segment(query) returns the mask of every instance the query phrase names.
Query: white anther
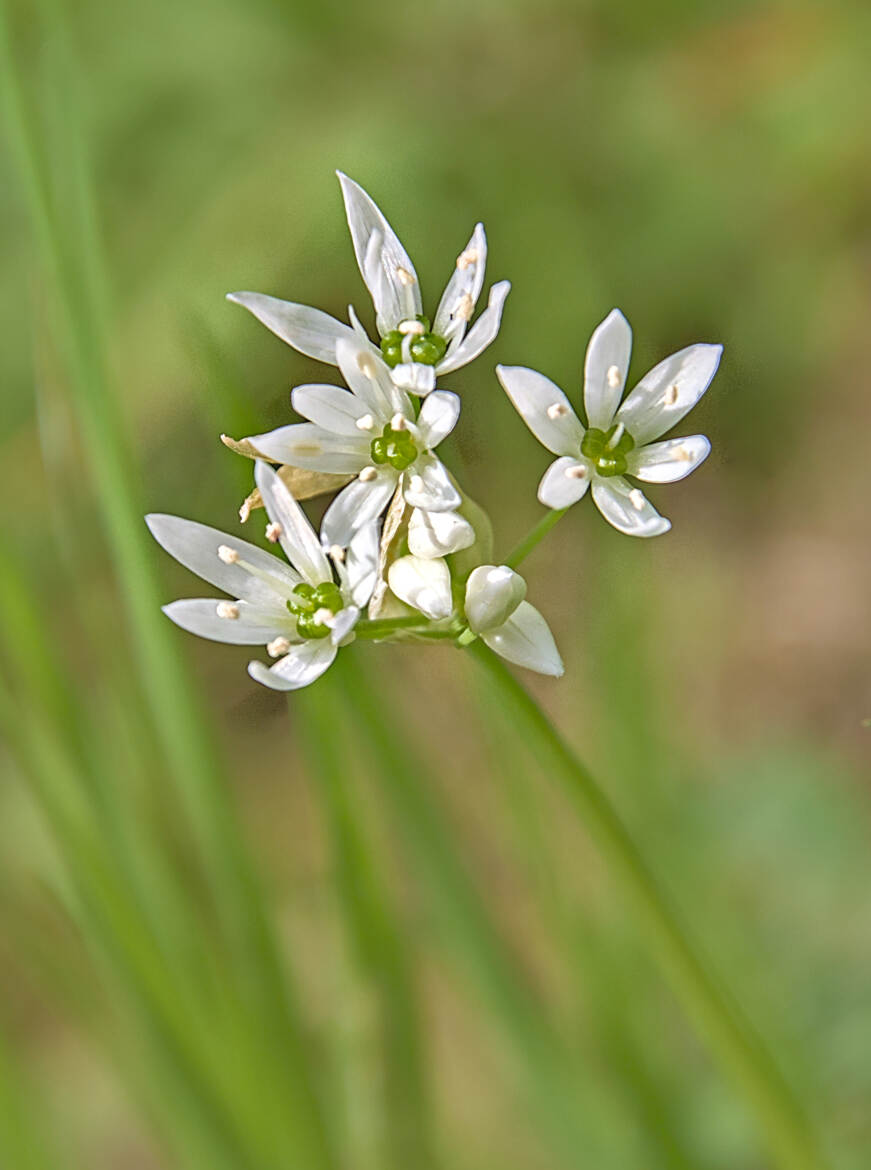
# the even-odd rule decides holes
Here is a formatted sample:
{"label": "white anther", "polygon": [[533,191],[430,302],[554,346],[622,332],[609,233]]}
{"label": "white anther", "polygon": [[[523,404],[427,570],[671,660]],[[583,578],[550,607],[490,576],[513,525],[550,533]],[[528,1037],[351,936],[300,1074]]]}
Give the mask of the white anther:
{"label": "white anther", "polygon": [[465,321],[469,321],[474,311],[474,301],[470,293],[464,293],[459,299],[452,315],[455,319],[459,319]]}
{"label": "white anther", "polygon": [[269,655],[274,658],[277,658],[287,654],[290,649],[291,645],[290,641],[283,636],[279,636],[269,643],[266,648]]}
{"label": "white anther", "polygon": [[377,470],[371,466],[366,466],[359,472],[359,480],[363,482],[370,482],[377,477]]}
{"label": "white anther", "polygon": [[234,564],[239,561],[239,555],[238,551],[226,545],[223,544],[218,547],[217,554],[220,560],[227,565]]}
{"label": "white anther", "polygon": [[402,413],[398,412],[391,417],[390,426],[393,431],[402,431],[407,430],[407,421],[405,417]]}
{"label": "white anther", "polygon": [[276,543],[284,531],[280,523],[273,521],[266,526],[265,533],[267,540],[272,543]]}
{"label": "white anther", "polygon": [[238,604],[227,601],[219,601],[216,607],[217,617],[228,620],[237,620],[240,615],[240,610]]}
{"label": "white anther", "polygon": [[371,380],[375,379],[377,373],[377,369],[373,356],[366,352],[359,352],[357,356],[357,364],[359,369],[365,376]]}
{"label": "white anther", "polygon": [[546,413],[549,419],[554,420],[564,417],[569,413],[568,408],[564,403],[559,402],[548,405]]}
{"label": "white anther", "polygon": [[423,491],[425,486],[423,478],[419,475],[413,475],[410,479],[409,484],[409,488],[412,492],[419,493]]}
{"label": "white anther", "polygon": [[415,282],[415,276],[405,268],[401,266],[397,268],[396,273],[398,279],[401,284],[407,287],[413,285]]}
{"label": "white anther", "polygon": [[587,474],[587,470],[585,466],[581,464],[573,464],[566,468],[564,473],[567,478],[582,480],[586,478]]}
{"label": "white anther", "polygon": [[645,503],[645,499],[643,493],[637,488],[629,492],[629,499],[634,509],[639,512],[643,510]]}
{"label": "white anther", "polygon": [[479,253],[477,248],[469,248],[459,255],[456,263],[456,267],[461,270],[467,269],[479,261]]}
{"label": "white anther", "polygon": [[670,386],[669,386],[665,393],[664,400],[666,405],[671,406],[675,405],[677,403],[679,395],[679,389],[676,383]]}
{"label": "white anther", "polygon": [[248,498],[245,499],[239,509],[239,517],[242,524],[246,523],[250,516],[252,508],[252,504]]}
{"label": "white anther", "polygon": [[426,332],[425,327],[422,322],[414,320],[406,320],[399,323],[398,330],[401,334],[408,335],[421,335]]}
{"label": "white anther", "polygon": [[346,552],[344,548],[337,544],[332,544],[328,550],[328,555],[334,562],[339,564],[344,563],[346,556]]}
{"label": "white anther", "polygon": [[320,607],[313,613],[313,620],[315,624],[322,625],[329,625],[334,619],[335,615],[333,611],[325,607]]}
{"label": "white anther", "polygon": [[357,419],[355,424],[357,428],[362,431],[370,431],[374,429],[375,421],[372,415],[367,413]]}
{"label": "white anther", "polygon": [[608,368],[606,376],[609,387],[614,388],[618,387],[621,379],[621,375],[619,367],[615,365],[612,365]]}

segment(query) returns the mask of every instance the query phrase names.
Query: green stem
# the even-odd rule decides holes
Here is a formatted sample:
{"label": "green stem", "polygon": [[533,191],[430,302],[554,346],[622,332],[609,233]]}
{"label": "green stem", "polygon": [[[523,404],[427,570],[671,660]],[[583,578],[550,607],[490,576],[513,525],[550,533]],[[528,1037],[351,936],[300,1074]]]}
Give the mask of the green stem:
{"label": "green stem", "polygon": [[621,883],[653,945],[659,961],[683,1005],[723,1065],[729,1070],[754,1110],[774,1158],[783,1170],[825,1170],[826,1164],[816,1146],[814,1135],[801,1107],[764,1044],[736,1004],[705,965],[642,856],[637,845],[605,794],[540,708],[499,659],[478,642],[469,649],[498,689],[500,701],[515,720],[519,733],[537,745],[564,784]]}
{"label": "green stem", "polygon": [[509,567],[516,568],[552,529],[566,513],[568,509],[549,510],[521,541],[514,548],[504,562]]}

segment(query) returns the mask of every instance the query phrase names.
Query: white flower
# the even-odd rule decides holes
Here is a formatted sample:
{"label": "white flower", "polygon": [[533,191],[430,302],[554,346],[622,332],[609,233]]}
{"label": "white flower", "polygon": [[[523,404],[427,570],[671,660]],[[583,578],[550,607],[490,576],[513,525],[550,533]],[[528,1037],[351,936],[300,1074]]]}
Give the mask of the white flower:
{"label": "white flower", "polygon": [[631,329],[621,311],[614,309],[595,331],[588,346],[585,365],[584,403],[589,425],[585,430],[564,393],[544,375],[524,367],[496,367],[500,381],[530,430],[546,448],[558,456],[548,469],[539,486],[538,499],[549,508],[564,509],[581,499],[592,483],[592,498],[603,515],[618,531],[647,538],[667,532],[671,525],[624,476],[652,483],[674,482],[685,477],[709,455],[710,443],[704,435],[653,442],[681,420],[703,395],[716,372],[722,352],[722,345],[694,344],[663,360],[643,378],[620,405],[631,353]]}
{"label": "white flower", "polygon": [[470,630],[479,636],[491,650],[510,661],[539,673],[559,677],[564,673],[564,667],[549,627],[539,612],[525,600],[526,584],[522,577],[507,566],[484,565],[473,570],[467,581],[465,597],[465,613]]}
{"label": "white flower", "polygon": [[354,626],[373,589],[377,564],[378,537],[372,528],[360,530],[344,559],[335,554],[336,583],[332,566],[307,518],[282,481],[266,463],[257,462],[256,478],[269,518],[268,537],[279,542],[290,564],[247,542],[204,525],[173,516],[153,514],[145,518],[154,537],[179,562],[232,597],[232,601],[212,599],[179,600],[164,607],[164,612],[181,628],[205,638],[234,644],[263,645],[277,661],[270,667],[256,660],[249,664],[249,674],[257,681],[276,690],[292,690],[311,684],[333,663],[339,646],[352,639]]}
{"label": "white flower", "polygon": [[[425,399],[417,416],[407,393],[396,385],[380,356],[356,339],[340,339],[336,347],[337,361],[350,390],[328,385],[302,385],[292,391],[292,405],[309,422],[285,426],[247,440],[262,454],[275,462],[325,472],[355,474],[357,478],[338,494],[323,517],[322,536],[327,544],[347,545],[356,530],[380,516],[398,487],[409,507],[426,512],[453,512],[462,501],[445,468],[432,451],[453,429],[460,412],[460,399],[453,393],[437,390]],[[430,538],[434,548],[437,541],[454,545],[445,552],[469,545],[467,523],[457,516],[457,522],[445,522]],[[425,522],[413,514],[412,520],[423,546]]]}
{"label": "white flower", "polygon": [[[382,354],[390,367],[396,385],[421,396],[433,391],[437,375],[449,373],[472,361],[497,337],[503,307],[511,283],[500,281],[490,291],[488,306],[471,329],[467,329],[483,286],[487,247],[483,226],[478,224],[455,266],[432,321],[424,317],[420,287],[412,261],[377,206],[359,185],[339,172],[350,232],[359,268],[373,299]],[[336,342],[356,336],[372,346],[351,307],[349,326],[318,310],[257,293],[239,292],[227,296],[250,311],[273,332],[305,355],[337,365]]]}

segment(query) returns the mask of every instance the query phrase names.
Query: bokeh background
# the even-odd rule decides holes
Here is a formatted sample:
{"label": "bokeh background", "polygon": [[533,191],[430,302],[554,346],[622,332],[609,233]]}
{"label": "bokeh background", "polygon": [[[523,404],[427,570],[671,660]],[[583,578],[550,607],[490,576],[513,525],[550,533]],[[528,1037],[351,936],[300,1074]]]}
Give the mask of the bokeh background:
{"label": "bokeh background", "polygon": [[[490,280],[513,280],[501,336],[481,360],[444,381],[465,403],[450,454],[469,492],[490,511],[503,555],[540,515],[534,488],[548,458],[513,412],[492,374],[496,361],[536,366],[577,395],[587,337],[615,304],[635,327],[632,378],[691,341],[722,341],[725,361],[691,425],[712,437],[715,453],[688,482],[650,491],[675,528],[656,542],[631,541],[609,529],[590,505],[578,507],[527,562],[531,598],[550,618],[568,668],[562,682],[524,679],[610,792],[711,963],[760,1029],[838,1168],[871,1164],[871,882],[868,762],[871,709],[871,560],[868,523],[871,341],[871,158],[868,141],[871,11],[865,3],[611,3],[528,0],[361,5],[291,0],[79,0],[75,3],[3,5],[21,92],[8,82],[2,178],[2,417],[0,421],[0,731],[0,1163],[11,1170],[233,1168],[524,1170],[566,1167],[760,1169],[771,1165],[751,1110],[686,1022],[584,826],[464,657],[449,649],[371,648],[290,704],[246,678],[247,651],[198,642],[149,618],[158,601],[198,593],[196,581],[145,541],[141,512],[171,511],[234,531],[252,470],[217,441],[289,421],[289,387],[332,375],[289,349],[222,296],[249,288],[372,320],[343,221],[336,166],[372,192],[413,256],[432,305],[477,218],[488,228]],[[31,135],[22,145],[19,97]]]}

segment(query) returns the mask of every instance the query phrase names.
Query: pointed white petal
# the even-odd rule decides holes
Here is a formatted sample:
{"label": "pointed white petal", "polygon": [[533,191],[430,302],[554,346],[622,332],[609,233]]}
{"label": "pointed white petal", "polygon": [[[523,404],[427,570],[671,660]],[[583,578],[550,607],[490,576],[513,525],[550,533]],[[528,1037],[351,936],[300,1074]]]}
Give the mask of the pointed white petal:
{"label": "pointed white petal", "polygon": [[360,270],[372,296],[379,320],[378,327],[382,335],[396,327],[400,320],[420,314],[422,310],[417,274],[408,255],[387,221],[375,203],[359,185],[342,173],[338,172],[343,194],[350,233]]}
{"label": "pointed white petal", "polygon": [[227,299],[244,307],[277,336],[305,355],[330,364],[336,365],[335,347],[338,340],[354,335],[352,328],[320,310],[257,293],[245,291],[227,294]]}
{"label": "pointed white petal", "polygon": [[665,359],[644,376],[619,408],[616,418],[625,424],[637,445],[643,445],[657,438],[679,422],[698,401],[707,389],[717,369],[722,353],[722,345],[698,344],[688,347]]}
{"label": "pointed white petal", "polygon": [[366,404],[357,396],[347,390],[332,385],[306,384],[294,388],[291,397],[292,406],[296,412],[320,427],[339,435],[348,436],[360,441],[365,435],[357,425],[357,421],[368,413]]}
{"label": "pointed white petal", "polygon": [[625,534],[641,537],[651,537],[663,534],[671,528],[670,522],[659,514],[638,488],[633,488],[623,477],[594,478],[592,488],[593,498],[600,512],[610,524]]}
{"label": "pointed white petal", "polygon": [[379,563],[381,526],[378,520],[374,520],[355,531],[348,547],[345,566],[349,591],[355,604],[360,607],[367,605],[370,599],[376,583]]}
{"label": "pointed white petal", "polygon": [[350,635],[360,616],[360,608],[352,605],[341,610],[330,623],[332,645],[339,646],[348,643]]}
{"label": "pointed white petal", "polygon": [[577,502],[585,495],[591,480],[591,471],[586,461],[567,456],[563,456],[554,461],[546,471],[539,485],[538,492],[538,500],[547,507],[554,509],[565,509]]}
{"label": "pointed white petal", "polygon": [[710,453],[711,445],[706,436],[695,435],[685,438],[667,440],[647,445],[632,451],[627,458],[628,473],[642,481],[656,483],[675,482],[690,474]]}
{"label": "pointed white petal", "polygon": [[628,322],[620,310],[614,309],[595,330],[588,345],[585,362],[584,381],[584,401],[589,427],[605,430],[609,428],[622,396],[631,355],[632,335]]}
{"label": "pointed white petal", "polygon": [[322,538],[327,545],[348,546],[355,531],[376,519],[388,504],[395,490],[398,474],[393,468],[378,468],[375,478],[370,480],[356,479],[338,494],[327,509],[322,522]]}
{"label": "pointed white petal", "polygon": [[249,437],[247,441],[253,444],[260,453],[276,463],[296,467],[339,474],[354,474],[368,463],[370,440],[360,431],[359,437],[339,436],[312,423],[301,423],[288,425],[263,434]]}
{"label": "pointed white petal", "polygon": [[198,636],[220,642],[243,645],[265,645],[278,635],[292,638],[295,633],[295,624],[285,605],[267,608],[261,605],[251,605],[243,601],[234,602],[231,612],[235,611],[238,616],[234,618],[221,616],[228,608],[225,602],[223,609],[219,609],[222,603],[217,599],[182,599],[164,606],[163,611],[173,622],[183,629]]}
{"label": "pointed white petal", "polygon": [[393,593],[402,601],[423,613],[433,621],[449,617],[453,608],[450,573],[446,562],[441,559],[425,559],[410,555],[395,560],[388,569],[388,583]]}
{"label": "pointed white petal", "polygon": [[549,379],[539,372],[523,367],[496,366],[496,373],[505,391],[533,434],[549,450],[556,455],[579,457],[584,430],[565,394]]}
{"label": "pointed white petal", "polygon": [[482,634],[482,639],[489,648],[509,661],[542,674],[559,677],[564,673],[564,667],[549,627],[540,613],[528,602],[522,601],[505,624]]}
{"label": "pointed white petal", "polygon": [[417,421],[417,425],[421,433],[421,437],[426,448],[432,450],[453,430],[459,417],[461,405],[459,396],[449,391],[435,391],[427,397],[423,403]]}
{"label": "pointed white petal", "polygon": [[465,599],[465,612],[470,628],[477,634],[493,630],[505,624],[526,596],[526,582],[518,573],[506,566],[483,565],[473,570],[467,581]]}
{"label": "pointed white petal", "polygon": [[[254,604],[282,606],[300,580],[299,575],[276,556],[248,542],[199,523],[164,514],[149,514],[146,519],[149,529],[159,544],[173,557],[204,580],[231,595]],[[218,551],[223,545],[237,553],[239,558],[257,571],[253,574],[239,563],[227,563],[219,557]]]}
{"label": "pointed white petal", "polygon": [[453,371],[471,362],[494,341],[499,332],[504,304],[511,287],[510,281],[501,281],[492,287],[489,295],[488,306],[465,336],[461,344],[454,349],[449,351],[436,368],[437,374],[442,375]]}
{"label": "pointed white petal", "polygon": [[479,223],[475,228],[465,248],[458,258],[453,272],[445,288],[433,322],[433,332],[443,337],[454,336],[455,332],[464,333],[480,294],[484,281],[487,251],[487,244],[483,224]]}
{"label": "pointed white petal", "polygon": [[373,346],[370,340],[365,328],[359,318],[353,305],[348,304],[348,315],[351,326],[357,339],[369,345],[375,350],[377,347]]}
{"label": "pointed white petal", "polygon": [[260,491],[270,521],[280,526],[279,537],[282,548],[291,564],[298,570],[307,582],[314,585],[333,580],[331,568],[318,538],[302,508],[272,467],[259,460],[255,468],[255,481]]}
{"label": "pointed white petal", "polygon": [[252,661],[248,667],[248,673],[256,681],[274,690],[287,691],[303,688],[313,682],[323,674],[335,660],[337,649],[329,638],[309,640],[291,648],[288,654],[283,657],[270,667],[259,661]]}
{"label": "pointed white petal", "polygon": [[336,346],[337,360],[346,383],[365,405],[367,410],[384,424],[397,412],[411,416],[413,413],[408,395],[394,383],[389,369],[379,353],[374,352],[372,348],[355,338],[350,341],[342,341]]}
{"label": "pointed white petal", "polygon": [[426,453],[417,459],[410,469],[403,473],[402,488],[404,499],[411,507],[434,511],[454,510],[461,504],[461,496],[453,484],[443,464],[432,454]]}
{"label": "pointed white petal", "polygon": [[423,558],[434,558],[443,557],[469,547],[475,542],[475,531],[471,524],[456,512],[450,511],[431,512],[416,508],[412,511],[408,527],[408,548],[413,555]]}
{"label": "pointed white petal", "polygon": [[397,364],[391,371],[391,376],[395,385],[419,397],[424,397],[434,389],[436,382],[436,372],[434,367],[423,363],[415,362]]}

